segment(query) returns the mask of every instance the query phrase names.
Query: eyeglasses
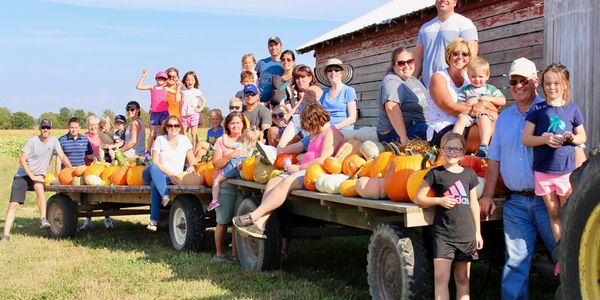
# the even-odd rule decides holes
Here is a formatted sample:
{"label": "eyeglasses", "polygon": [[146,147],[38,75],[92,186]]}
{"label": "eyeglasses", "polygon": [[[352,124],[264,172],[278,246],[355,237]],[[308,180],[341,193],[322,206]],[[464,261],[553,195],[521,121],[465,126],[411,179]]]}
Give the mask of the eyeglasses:
{"label": "eyeglasses", "polygon": [[39,128],[43,130],[48,130],[53,129],[49,126],[43,126]]}
{"label": "eyeglasses", "polygon": [[248,92],[244,93],[244,96],[247,97],[252,97],[256,95],[256,93],[251,92]]}
{"label": "eyeglasses", "polygon": [[460,55],[463,57],[469,57],[469,53],[467,52],[457,51],[453,51],[451,55],[456,57]]}
{"label": "eyeglasses", "polygon": [[325,70],[326,73],[335,72],[340,72],[343,70],[340,68],[329,68]]}
{"label": "eyeglasses", "polygon": [[294,60],[291,58],[285,58],[281,59],[281,61],[291,62]]}
{"label": "eyeglasses", "polygon": [[509,85],[514,86],[515,86],[520,83],[523,86],[527,85],[529,83],[529,79],[525,78],[524,79],[516,80],[518,79],[513,79],[509,80]]}
{"label": "eyeglasses", "polygon": [[406,65],[410,65],[414,64],[415,60],[411,58],[412,59],[410,59],[403,61],[402,60],[396,61],[396,65],[401,67]]}
{"label": "eyeglasses", "polygon": [[272,116],[272,118],[283,118],[285,115],[285,113],[273,113]]}
{"label": "eyeglasses", "polygon": [[127,108],[128,113],[129,112],[132,112],[136,110],[135,108]]}
{"label": "eyeglasses", "polygon": [[232,110],[238,110],[242,108],[241,106],[229,106],[229,109]]}
{"label": "eyeglasses", "polygon": [[170,79],[174,79],[178,77],[177,75],[168,75],[169,80]]}
{"label": "eyeglasses", "polygon": [[173,128],[180,128],[180,125],[178,124],[167,124],[166,127],[170,129]]}
{"label": "eyeglasses", "polygon": [[451,153],[462,153],[464,150],[464,148],[460,147],[450,147],[446,146],[442,148],[444,152]]}

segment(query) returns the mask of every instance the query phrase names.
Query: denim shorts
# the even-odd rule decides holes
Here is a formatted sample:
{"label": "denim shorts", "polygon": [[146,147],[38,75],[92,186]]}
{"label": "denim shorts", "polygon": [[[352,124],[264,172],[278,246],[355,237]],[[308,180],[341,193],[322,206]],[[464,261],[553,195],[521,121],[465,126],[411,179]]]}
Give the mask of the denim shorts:
{"label": "denim shorts", "polygon": [[[412,140],[417,139],[426,140],[428,127],[427,123],[423,122],[417,122],[413,121],[411,124],[407,124],[406,129],[407,134],[408,138]],[[383,134],[377,132],[378,137],[381,142],[388,142],[401,141],[399,136],[393,128],[390,132]]]}
{"label": "denim shorts", "polygon": [[231,224],[231,221],[235,214],[237,207],[243,198],[239,192],[237,187],[226,182],[221,185],[219,196],[219,201],[221,205],[216,208],[215,207],[216,219],[217,224],[226,225]]}
{"label": "denim shorts", "polygon": [[168,111],[165,111],[161,112],[151,112],[150,115],[150,125],[155,126],[162,125],[162,124],[169,116],[169,115]]}

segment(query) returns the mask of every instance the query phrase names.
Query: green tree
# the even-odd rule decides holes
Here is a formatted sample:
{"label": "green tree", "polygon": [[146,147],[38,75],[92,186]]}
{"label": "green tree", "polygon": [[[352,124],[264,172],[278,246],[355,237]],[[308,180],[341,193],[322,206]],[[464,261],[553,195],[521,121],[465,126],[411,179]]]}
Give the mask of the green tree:
{"label": "green tree", "polygon": [[50,120],[53,124],[53,127],[58,128],[62,128],[64,125],[60,123],[59,115],[55,113],[51,112],[45,112],[40,115],[40,120],[42,119],[46,119]]}
{"label": "green tree", "polygon": [[147,128],[149,125],[149,115],[148,111],[147,111],[142,108],[140,108],[140,118]]}
{"label": "green tree", "polygon": [[81,109],[75,109],[77,110],[73,111],[73,117],[76,117],[80,119],[81,123],[81,128],[87,128],[87,114],[85,110]]}
{"label": "green tree", "polygon": [[68,121],[72,116],[72,114],[71,109],[70,109],[66,107],[63,107],[59,109],[58,120],[60,124],[57,124],[56,128],[67,128],[68,126]]}
{"label": "green tree", "polygon": [[9,129],[11,128],[11,124],[10,120],[12,116],[12,113],[8,108],[4,107],[0,107],[0,129]]}
{"label": "green tree", "polygon": [[35,121],[33,117],[28,114],[24,112],[17,112],[12,115],[10,120],[11,126],[14,129],[32,129]]}
{"label": "green tree", "polygon": [[113,110],[111,109],[106,109],[103,111],[103,115],[107,116],[112,120],[114,120],[115,114]]}

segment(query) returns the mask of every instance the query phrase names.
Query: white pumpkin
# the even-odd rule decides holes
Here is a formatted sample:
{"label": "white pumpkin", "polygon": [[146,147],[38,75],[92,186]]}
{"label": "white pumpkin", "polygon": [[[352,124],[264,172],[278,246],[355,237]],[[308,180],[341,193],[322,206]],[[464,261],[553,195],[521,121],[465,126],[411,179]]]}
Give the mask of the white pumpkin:
{"label": "white pumpkin", "polygon": [[361,127],[361,128],[357,130],[355,138],[360,140],[364,142],[365,141],[379,141],[376,130],[376,127]]}
{"label": "white pumpkin", "polygon": [[103,181],[99,176],[93,175],[87,175],[84,177],[84,181],[86,185],[96,186],[100,186],[103,185]]}
{"label": "white pumpkin", "polygon": [[318,191],[325,193],[334,194],[339,194],[339,188],[342,182],[343,182],[349,178],[347,175],[341,174],[326,174],[318,177],[316,181],[315,180],[315,185]]}
{"label": "white pumpkin", "polygon": [[359,152],[360,152],[361,156],[367,160],[374,159],[382,152],[381,149],[383,149],[383,145],[380,143],[367,140],[367,141],[362,142]]}
{"label": "white pumpkin", "polygon": [[479,182],[477,186],[476,187],[477,195],[477,199],[480,199],[482,197],[484,189],[485,182],[485,178],[481,177],[478,177]]}

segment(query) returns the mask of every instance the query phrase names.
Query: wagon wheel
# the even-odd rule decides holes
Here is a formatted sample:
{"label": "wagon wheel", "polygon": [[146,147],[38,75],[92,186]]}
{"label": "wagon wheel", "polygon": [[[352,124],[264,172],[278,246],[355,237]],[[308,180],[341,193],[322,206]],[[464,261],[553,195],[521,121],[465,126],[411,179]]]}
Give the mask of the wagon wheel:
{"label": "wagon wheel", "polygon": [[192,195],[183,194],[176,197],[171,207],[169,218],[169,233],[173,248],[179,251],[199,251],[202,247],[205,236],[204,213],[202,206],[198,198]]}
{"label": "wagon wheel", "polygon": [[371,236],[367,261],[367,267],[369,290],[373,299],[431,299],[433,274],[431,270],[431,265],[426,256],[426,252],[421,237],[416,231],[389,224],[381,224],[375,228]]}
{"label": "wagon wheel", "polygon": [[[268,218],[265,233],[268,239],[262,240],[243,236],[237,231],[235,231],[236,237],[236,246],[240,264],[246,268],[257,271],[275,270],[281,268],[281,233],[280,224],[277,211]],[[237,209],[236,215],[242,215],[251,212],[258,206],[259,200],[246,198],[242,200]]]}
{"label": "wagon wheel", "polygon": [[47,218],[51,226],[48,231],[51,238],[61,239],[74,236],[77,231],[77,215],[75,203],[66,195],[62,194],[55,194],[48,199],[46,212]]}

